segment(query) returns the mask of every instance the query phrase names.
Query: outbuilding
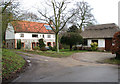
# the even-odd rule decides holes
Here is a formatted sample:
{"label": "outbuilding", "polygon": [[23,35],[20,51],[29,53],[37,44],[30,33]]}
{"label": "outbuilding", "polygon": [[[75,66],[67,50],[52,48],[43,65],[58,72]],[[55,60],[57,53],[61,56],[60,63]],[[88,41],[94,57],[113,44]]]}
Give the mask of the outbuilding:
{"label": "outbuilding", "polygon": [[95,25],[86,27],[85,29],[81,34],[84,39],[84,48],[90,49],[89,48],[92,46],[90,44],[93,42],[97,42],[98,44],[98,50],[103,50],[110,51],[112,44],[112,40],[113,36],[116,32],[120,31],[119,27],[114,23],[109,23],[111,24],[107,24]]}

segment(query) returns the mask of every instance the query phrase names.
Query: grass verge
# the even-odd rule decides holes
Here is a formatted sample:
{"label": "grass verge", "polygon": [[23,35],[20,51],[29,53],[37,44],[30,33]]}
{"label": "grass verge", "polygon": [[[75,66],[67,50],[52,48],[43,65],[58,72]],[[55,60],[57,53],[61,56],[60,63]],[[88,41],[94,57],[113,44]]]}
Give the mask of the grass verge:
{"label": "grass verge", "polygon": [[16,73],[17,71],[18,70],[19,70],[24,66],[25,62],[25,61],[22,57],[18,55],[14,52],[10,50],[6,49],[2,49],[2,79],[4,80],[5,79],[9,79],[9,77],[10,77],[12,73]]}
{"label": "grass verge", "polygon": [[109,58],[111,59],[107,59],[103,61],[104,63],[115,64],[120,65],[120,60],[113,58]]}
{"label": "grass verge", "polygon": [[71,51],[68,49],[61,49],[59,53],[56,53],[56,51],[50,51],[52,50],[44,51],[38,51],[24,50],[16,50],[18,51],[27,52],[28,53],[41,55],[46,56],[52,57],[56,57],[60,58],[63,57],[67,57],[75,53],[80,52],[89,52],[85,50],[79,50]]}

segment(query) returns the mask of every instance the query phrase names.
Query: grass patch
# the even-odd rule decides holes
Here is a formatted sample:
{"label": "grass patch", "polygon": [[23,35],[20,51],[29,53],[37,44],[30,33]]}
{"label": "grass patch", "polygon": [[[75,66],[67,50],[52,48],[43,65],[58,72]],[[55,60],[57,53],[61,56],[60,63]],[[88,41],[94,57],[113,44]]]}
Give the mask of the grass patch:
{"label": "grass patch", "polygon": [[120,60],[113,58],[109,58],[111,59],[107,59],[102,62],[112,64],[116,64],[120,65]]}
{"label": "grass patch", "polygon": [[71,51],[68,49],[61,49],[59,53],[56,53],[56,51],[49,50],[47,51],[38,51],[24,50],[16,50],[18,51],[27,52],[28,53],[41,55],[46,56],[52,57],[56,57],[60,58],[63,57],[67,57],[73,54],[73,53],[82,52],[89,52],[85,50],[79,50]]}
{"label": "grass patch", "polygon": [[7,78],[13,73],[20,69],[25,63],[25,61],[22,57],[18,55],[14,52],[10,50],[6,49],[2,49],[2,76],[3,78]]}

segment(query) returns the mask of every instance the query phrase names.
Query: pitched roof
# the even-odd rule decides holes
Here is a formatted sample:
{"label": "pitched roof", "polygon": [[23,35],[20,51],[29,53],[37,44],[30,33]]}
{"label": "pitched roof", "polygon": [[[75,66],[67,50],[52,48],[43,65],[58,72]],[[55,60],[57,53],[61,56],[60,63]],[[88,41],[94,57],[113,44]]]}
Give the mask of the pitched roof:
{"label": "pitched roof", "polygon": [[24,32],[25,33],[55,33],[51,30],[46,28],[45,25],[49,25],[45,23],[32,22],[28,21],[14,21],[10,23],[13,25],[13,26],[16,33]]}
{"label": "pitched roof", "polygon": [[84,37],[82,38],[112,38],[115,33],[119,31],[120,31],[119,27],[115,24],[113,23],[109,23],[111,24],[107,24],[95,25],[86,27],[85,31],[84,31],[80,34]]}

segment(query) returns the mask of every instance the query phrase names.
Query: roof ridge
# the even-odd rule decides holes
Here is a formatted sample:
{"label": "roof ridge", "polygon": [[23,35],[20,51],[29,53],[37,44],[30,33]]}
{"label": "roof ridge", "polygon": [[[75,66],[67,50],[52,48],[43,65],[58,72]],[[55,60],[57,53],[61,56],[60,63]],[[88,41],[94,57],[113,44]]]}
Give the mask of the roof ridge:
{"label": "roof ridge", "polygon": [[18,20],[14,21],[11,22],[27,22],[34,23],[45,24],[49,24],[47,23],[37,22],[24,20]]}
{"label": "roof ridge", "polygon": [[87,27],[96,26],[107,25],[117,25],[114,23],[108,23],[106,24],[101,24],[91,25]]}

